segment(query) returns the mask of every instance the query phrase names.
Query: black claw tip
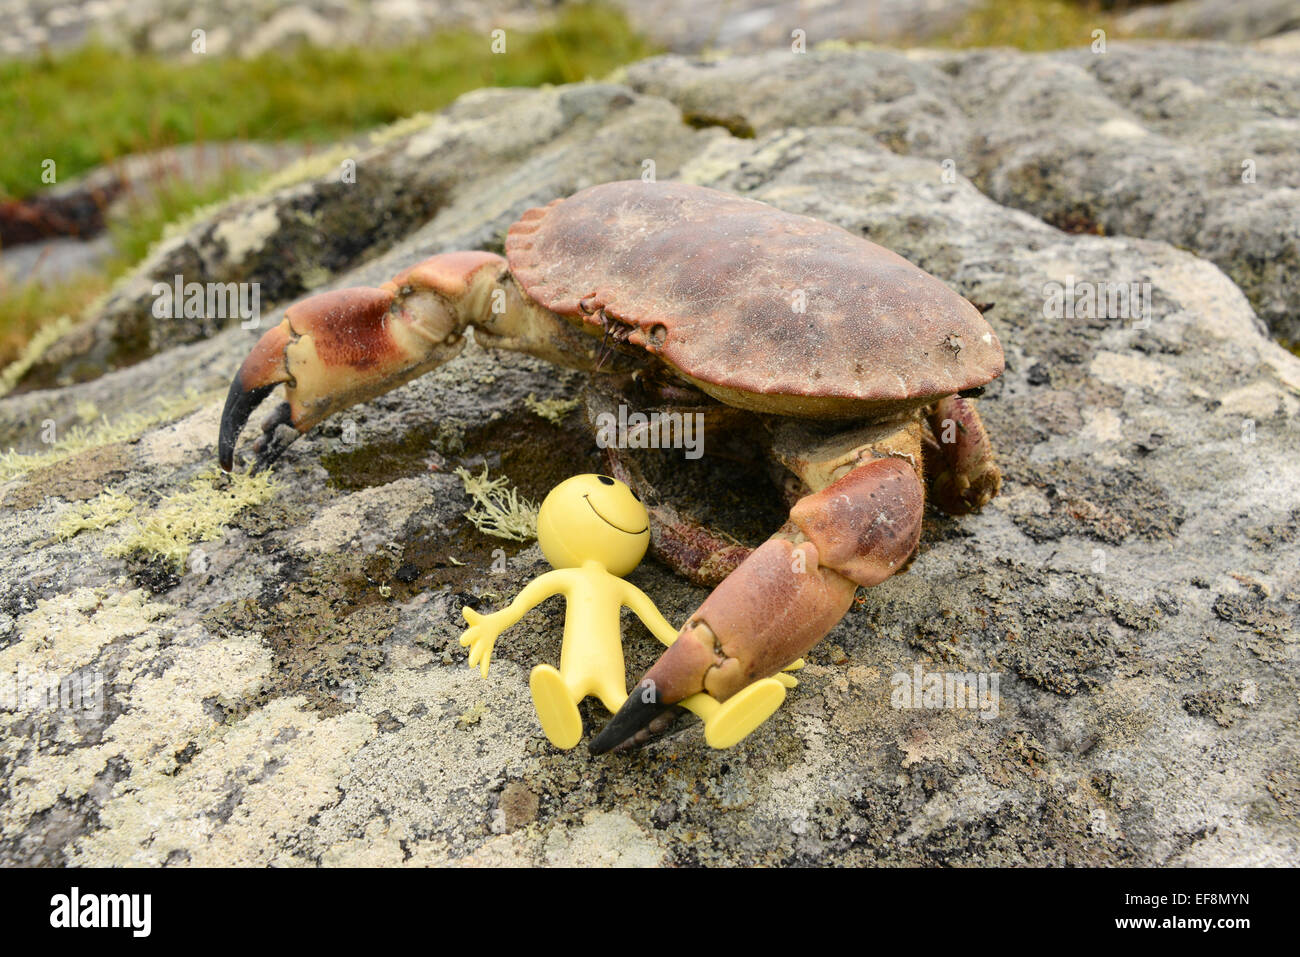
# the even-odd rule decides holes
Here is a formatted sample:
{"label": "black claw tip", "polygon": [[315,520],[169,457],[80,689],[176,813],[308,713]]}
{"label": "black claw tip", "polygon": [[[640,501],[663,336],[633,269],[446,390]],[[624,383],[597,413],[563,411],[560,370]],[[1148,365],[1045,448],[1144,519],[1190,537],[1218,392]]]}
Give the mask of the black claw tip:
{"label": "black claw tip", "polygon": [[218,447],[218,455],[221,468],[229,473],[233,467],[235,446],[241,431],[255,408],[275,388],[274,384],[247,390],[242,387],[240,378],[237,374],[231,385],[221,419]]}
{"label": "black claw tip", "polygon": [[616,748],[645,728],[657,717],[669,710],[673,705],[661,703],[651,688],[645,685],[638,685],[606,726],[590,743],[589,750],[594,755],[604,754]]}

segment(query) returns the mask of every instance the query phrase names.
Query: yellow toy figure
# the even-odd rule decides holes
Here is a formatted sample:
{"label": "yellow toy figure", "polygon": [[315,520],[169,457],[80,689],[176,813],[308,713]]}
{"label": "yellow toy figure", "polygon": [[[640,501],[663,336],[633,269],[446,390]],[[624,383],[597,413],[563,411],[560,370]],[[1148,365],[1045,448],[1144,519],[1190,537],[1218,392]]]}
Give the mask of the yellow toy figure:
{"label": "yellow toy figure", "polygon": [[[466,606],[462,613],[470,626],[462,635],[460,644],[470,647],[469,666],[479,665],[486,679],[495,639],[543,600],[557,594],[565,595],[567,606],[559,670],[543,663],[531,671],[530,686],[534,705],[546,736],[557,748],[572,749],[581,739],[582,725],[577,703],[593,694],[614,714],[628,697],[620,624],[621,607],[628,606],[662,644],[672,645],[678,634],[641,589],[623,579],[641,562],[650,541],[648,512],[628,485],[607,476],[584,473],[556,485],[543,502],[538,514],[538,541],[553,570],[531,581],[507,607],[485,616]],[[785,674],[756,682],[720,704],[706,693],[695,694],[679,703],[703,719],[706,741],[714,748],[729,748],[751,733],[782,704],[786,687],[798,683]]]}

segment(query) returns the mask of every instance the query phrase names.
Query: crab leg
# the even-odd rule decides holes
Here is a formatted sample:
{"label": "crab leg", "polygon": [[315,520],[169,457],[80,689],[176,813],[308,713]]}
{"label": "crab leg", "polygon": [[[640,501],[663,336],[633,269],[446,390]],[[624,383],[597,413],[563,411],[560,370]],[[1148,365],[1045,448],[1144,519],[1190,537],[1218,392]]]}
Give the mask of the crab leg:
{"label": "crab leg", "polygon": [[920,437],[911,431],[898,431],[888,438],[851,449],[848,455],[811,456],[798,463],[797,474],[818,490],[801,498],[791,510],[789,521],[718,586],[686,623],[676,641],[650,670],[590,748],[595,754],[611,750],[633,736],[669,706],[702,691],[723,702],[756,681],[774,674],[820,641],[848,611],[857,587],[876,585],[903,567],[919,541],[924,495],[916,464]]}
{"label": "crab leg", "polygon": [[1001,484],[1001,474],[994,460],[991,444],[973,400],[954,395],[941,400],[926,414],[931,434],[925,437],[924,449],[932,499],[944,511],[953,515],[966,514],[981,508],[999,492]]}
{"label": "crab leg", "polygon": [[[642,501],[650,517],[652,553],[695,584],[710,587],[720,584],[752,552],[752,548],[680,511],[661,495],[639,466],[637,453],[614,444],[603,449],[608,473],[631,487]],[[727,449],[718,450],[719,445],[734,445],[735,451],[747,453],[743,461],[746,466],[761,464],[761,452],[755,450],[752,437],[755,423],[751,413],[715,403],[700,406],[668,408],[684,416],[699,412],[707,421],[711,455],[727,456]],[[591,382],[586,391],[587,418],[598,434],[601,414],[617,417],[619,404],[630,402],[625,383]]]}
{"label": "crab leg", "polygon": [[659,497],[634,464],[619,450],[611,448],[604,451],[609,474],[635,489],[647,508],[652,533],[651,550],[658,557],[695,584],[709,586],[718,584],[734,571],[752,553],[752,549],[683,514],[671,504]]}

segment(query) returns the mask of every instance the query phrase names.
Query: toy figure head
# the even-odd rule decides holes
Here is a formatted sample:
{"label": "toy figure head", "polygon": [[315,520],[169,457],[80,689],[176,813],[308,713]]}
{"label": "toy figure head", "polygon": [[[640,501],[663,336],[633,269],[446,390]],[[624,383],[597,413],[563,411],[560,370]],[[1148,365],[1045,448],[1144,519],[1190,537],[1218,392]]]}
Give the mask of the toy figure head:
{"label": "toy figure head", "polygon": [[568,479],[556,486],[543,501],[538,514],[538,540],[545,556],[554,569],[577,567],[588,561],[597,561],[613,574],[621,577],[631,572],[643,558],[650,539],[647,511],[634,492],[623,483],[604,475],[582,474]]}

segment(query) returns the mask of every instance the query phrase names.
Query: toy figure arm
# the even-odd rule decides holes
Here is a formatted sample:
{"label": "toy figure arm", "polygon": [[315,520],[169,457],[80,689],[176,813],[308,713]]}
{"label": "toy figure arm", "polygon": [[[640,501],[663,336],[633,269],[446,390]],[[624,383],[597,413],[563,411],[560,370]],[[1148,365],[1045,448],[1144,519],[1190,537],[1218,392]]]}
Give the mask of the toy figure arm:
{"label": "toy figure arm", "polygon": [[679,634],[678,629],[672,626],[658,610],[651,600],[642,590],[628,582],[624,582],[625,588],[623,603],[635,613],[657,639],[666,646],[671,646],[676,640]]}
{"label": "toy figure arm", "polygon": [[533,580],[504,608],[486,615],[481,614],[470,607],[462,607],[462,614],[470,626],[461,636],[460,643],[471,648],[469,659],[470,668],[479,665],[483,678],[487,677],[493,648],[496,638],[505,630],[513,626],[530,610],[542,601],[565,590],[567,576],[558,571],[551,571]]}

